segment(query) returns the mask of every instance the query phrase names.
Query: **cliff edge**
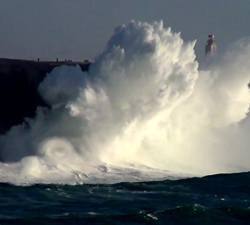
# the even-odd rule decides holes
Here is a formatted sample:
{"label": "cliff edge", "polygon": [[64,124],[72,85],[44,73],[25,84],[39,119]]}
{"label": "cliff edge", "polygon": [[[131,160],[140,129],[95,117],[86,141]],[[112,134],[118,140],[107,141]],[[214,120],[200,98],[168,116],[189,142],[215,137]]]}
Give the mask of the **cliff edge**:
{"label": "cliff edge", "polygon": [[47,106],[41,97],[37,90],[37,88],[40,83],[48,73],[49,73],[56,67],[63,65],[73,66],[78,65],[81,67],[82,71],[88,71],[89,67],[92,64],[88,61],[83,62],[61,61],[36,61],[24,60],[10,59],[0,58],[0,102],[1,106],[0,111],[0,135],[1,135],[8,131],[12,126],[17,125],[22,123],[25,117],[34,117],[37,106]]}

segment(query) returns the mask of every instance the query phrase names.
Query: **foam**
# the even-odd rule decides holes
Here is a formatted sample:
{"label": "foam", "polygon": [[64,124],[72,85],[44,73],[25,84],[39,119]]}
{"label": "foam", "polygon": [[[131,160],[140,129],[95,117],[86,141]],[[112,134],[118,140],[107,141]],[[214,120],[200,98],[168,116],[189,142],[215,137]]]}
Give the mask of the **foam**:
{"label": "foam", "polygon": [[79,66],[73,67],[62,66],[53,70],[39,86],[40,93],[52,109],[38,108],[35,119],[26,119],[27,126],[20,125],[12,128],[5,136],[1,137],[1,157],[4,162],[0,166],[2,173],[2,180],[7,182],[22,183],[110,183],[125,181],[133,181],[150,180],[188,176],[198,176],[216,173],[245,171],[249,169],[250,154],[248,150],[249,142],[247,135],[249,128],[249,122],[247,116],[250,99],[249,91],[247,84],[250,79],[250,65],[246,63],[250,56],[250,41],[246,39],[240,40],[224,55],[219,56],[204,69],[199,71],[194,50],[195,41],[185,43],[179,33],[173,33],[170,28],[164,28],[162,21],[151,24],[134,21],[116,28],[105,49],[92,64],[88,73],[83,73]]}

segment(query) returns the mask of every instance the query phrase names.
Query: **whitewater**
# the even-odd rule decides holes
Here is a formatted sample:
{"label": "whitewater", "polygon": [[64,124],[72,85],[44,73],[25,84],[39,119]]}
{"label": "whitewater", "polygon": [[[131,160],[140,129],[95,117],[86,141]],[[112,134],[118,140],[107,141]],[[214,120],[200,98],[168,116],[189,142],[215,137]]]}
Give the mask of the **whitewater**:
{"label": "whitewater", "polygon": [[24,123],[14,127],[0,139],[0,181],[17,184],[56,183],[76,184],[87,183],[109,183],[174,179],[212,174],[250,171],[250,141],[248,135],[250,128],[250,121],[248,117],[250,98],[248,84],[250,80],[250,39],[244,38],[233,44],[227,52],[207,59],[202,67],[197,61],[194,49],[196,41],[184,42],[180,34],[164,27],[163,22],[145,23],[132,21],[115,29],[103,52],[96,57],[88,72],[82,72],[80,66],[63,66],[55,68],[39,85],[39,93],[51,108],[38,107],[35,118],[26,118]]}

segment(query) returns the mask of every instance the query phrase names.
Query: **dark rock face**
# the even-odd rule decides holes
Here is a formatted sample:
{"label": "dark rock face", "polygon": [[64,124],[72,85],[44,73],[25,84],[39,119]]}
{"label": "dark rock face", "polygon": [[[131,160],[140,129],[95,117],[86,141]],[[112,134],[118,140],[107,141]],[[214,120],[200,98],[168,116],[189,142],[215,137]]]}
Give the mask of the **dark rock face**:
{"label": "dark rock face", "polygon": [[35,111],[38,106],[47,106],[37,91],[37,87],[47,74],[51,72],[55,67],[63,65],[75,66],[76,64],[80,65],[81,69],[87,72],[91,63],[87,62],[82,63],[80,62],[41,62],[22,60],[4,59],[0,59],[0,126],[0,135],[1,135],[8,131],[13,125],[17,125],[22,123],[25,117],[31,117],[35,116]]}

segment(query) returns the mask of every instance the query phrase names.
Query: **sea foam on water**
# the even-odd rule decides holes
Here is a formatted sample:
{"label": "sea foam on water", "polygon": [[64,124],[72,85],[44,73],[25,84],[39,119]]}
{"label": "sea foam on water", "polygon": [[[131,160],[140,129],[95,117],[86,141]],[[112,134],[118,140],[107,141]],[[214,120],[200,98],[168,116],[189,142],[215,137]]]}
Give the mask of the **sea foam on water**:
{"label": "sea foam on water", "polygon": [[[163,22],[145,23],[132,21],[115,29],[103,52],[95,60],[88,72],[82,72],[79,66],[73,67],[62,66],[53,70],[39,86],[39,92],[47,103],[51,105],[51,110],[39,107],[35,119],[26,119],[29,129],[21,125],[12,128],[5,136],[1,137],[1,158],[6,162],[0,166],[5,181],[10,182],[61,182],[66,183],[79,182],[96,183],[144,180],[151,180],[181,176],[197,176],[225,172],[236,172],[249,170],[250,157],[248,132],[250,128],[247,116],[250,99],[249,90],[247,85],[250,80],[250,66],[248,62],[250,55],[250,41],[246,39],[239,40],[225,55],[217,56],[216,61],[204,70],[199,70],[194,50],[195,41],[185,43],[179,34],[163,27]],[[5,175],[7,165],[8,171]]]}

